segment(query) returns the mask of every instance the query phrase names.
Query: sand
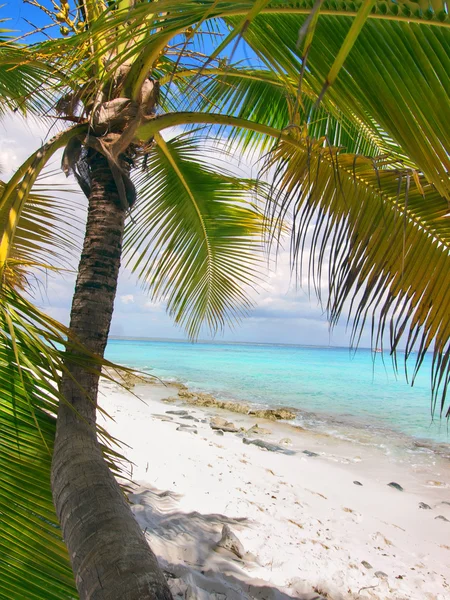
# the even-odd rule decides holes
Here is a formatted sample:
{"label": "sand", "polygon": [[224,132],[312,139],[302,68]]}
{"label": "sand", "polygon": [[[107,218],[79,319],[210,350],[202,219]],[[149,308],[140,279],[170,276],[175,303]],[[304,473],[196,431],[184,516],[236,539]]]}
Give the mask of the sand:
{"label": "sand", "polygon": [[[135,395],[110,382],[103,382],[100,404],[115,420],[105,423],[109,432],[124,443],[123,451],[132,464],[129,469],[133,490],[130,496],[133,511],[167,575],[175,597],[191,599],[311,599],[316,598],[345,599],[442,600],[450,598],[450,464],[440,456],[403,460],[372,447],[359,445],[288,425],[215,409],[162,402],[163,398],[176,396],[178,389],[158,385],[139,385],[134,388]],[[271,434],[218,433],[210,427],[211,418],[218,415],[247,430],[256,423]],[[277,446],[270,451],[242,441],[259,439]],[[217,546],[225,527],[232,537],[225,536],[225,548]],[[399,483],[404,491],[387,486],[391,482]],[[187,415],[167,414],[179,410],[187,410]],[[420,502],[431,507],[420,509]]]}

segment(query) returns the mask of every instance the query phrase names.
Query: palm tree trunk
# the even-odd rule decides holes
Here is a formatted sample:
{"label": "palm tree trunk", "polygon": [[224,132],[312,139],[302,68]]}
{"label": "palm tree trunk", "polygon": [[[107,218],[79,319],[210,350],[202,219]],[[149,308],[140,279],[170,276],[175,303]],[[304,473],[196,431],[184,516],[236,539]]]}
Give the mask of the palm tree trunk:
{"label": "palm tree trunk", "polygon": [[[74,357],[67,356],[67,366],[73,377],[65,375],[62,381],[62,390],[67,403],[60,403],[52,467],[52,486],[54,502],[75,575],[76,584],[81,600],[168,600],[172,597],[160,567],[129,507],[125,497],[103,458],[95,433],[96,407],[99,377],[99,371],[89,372],[73,362]],[[85,237],[72,306],[70,327],[73,334],[92,351],[103,357],[110,327],[120,264],[125,215],[107,160],[100,154],[90,151],[88,156],[91,176],[91,189]]]}

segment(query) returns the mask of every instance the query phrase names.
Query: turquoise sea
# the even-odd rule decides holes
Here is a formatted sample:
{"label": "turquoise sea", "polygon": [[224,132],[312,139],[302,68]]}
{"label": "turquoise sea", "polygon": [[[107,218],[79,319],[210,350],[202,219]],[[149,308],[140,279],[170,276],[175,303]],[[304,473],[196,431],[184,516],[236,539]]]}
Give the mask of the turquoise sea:
{"label": "turquoise sea", "polygon": [[337,435],[345,435],[346,430],[357,430],[403,437],[446,444],[450,443],[450,433],[445,419],[431,418],[430,403],[430,383],[431,355],[426,357],[414,386],[410,387],[405,379],[402,362],[403,356],[399,354],[399,375],[395,376],[390,357],[361,348],[355,353],[346,348],[236,343],[195,343],[171,341],[125,340],[109,340],[106,355],[108,359],[152,374],[164,380],[176,380],[185,383],[190,389],[212,393],[218,398],[239,400],[269,406],[290,406],[298,410],[298,423],[309,428],[314,428]]}

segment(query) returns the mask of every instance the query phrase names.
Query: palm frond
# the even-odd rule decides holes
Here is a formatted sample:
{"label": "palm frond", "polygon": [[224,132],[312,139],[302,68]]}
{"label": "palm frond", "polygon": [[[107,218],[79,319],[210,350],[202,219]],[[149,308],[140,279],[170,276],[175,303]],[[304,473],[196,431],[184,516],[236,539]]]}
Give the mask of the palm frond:
{"label": "palm frond", "polygon": [[[371,131],[375,126],[385,134],[387,152],[396,153],[396,148],[432,182],[440,194],[450,199],[450,162],[448,156],[450,121],[449,85],[448,68],[450,64],[450,29],[444,27],[369,18],[355,40],[337,77],[324,99],[325,106],[334,105],[351,120],[356,119]],[[259,15],[245,32],[245,39],[267,64],[278,71],[287,73],[294,79],[298,79],[301,69],[301,55],[296,46],[298,33],[303,17],[294,15]],[[308,57],[304,80],[318,97],[344,42],[353,20],[343,16],[331,16],[321,9]],[[236,17],[229,22],[234,26]]]}
{"label": "palm frond", "polygon": [[423,360],[424,354],[432,348],[434,353],[433,382],[433,412],[439,397],[441,415],[444,409],[444,398],[450,378],[450,317],[449,304],[450,278],[450,220],[447,201],[425,177],[385,157],[374,159],[343,153],[318,141],[299,136],[297,149],[283,140],[278,144],[268,160],[267,168],[275,169],[274,187],[279,208],[270,214],[272,223],[276,223],[280,213],[290,212],[293,216],[292,256],[295,264],[301,265],[307,235],[312,237],[311,257],[308,264],[309,276],[320,297],[324,264],[329,264],[327,305],[331,324],[335,324],[350,302],[349,314],[352,319],[353,341],[357,343],[366,322],[372,320],[372,335],[374,347],[382,345],[388,332],[391,351],[394,356],[401,343],[405,344],[406,358],[417,349],[415,373]]}
{"label": "palm frond", "polygon": [[[71,128],[60,133],[28,158],[16,172],[9,182],[0,186],[0,267],[3,279],[7,270],[20,262],[30,261],[39,267],[36,258],[42,258],[46,252],[53,252],[64,244],[64,231],[52,231],[51,221],[55,222],[55,217],[64,218],[64,211],[53,204],[56,214],[50,215],[48,198],[30,196],[33,186],[54,153],[76,135],[86,131],[86,126],[81,125]],[[46,236],[39,240],[35,237],[38,232]],[[40,252],[33,244],[33,237],[35,242],[40,243]],[[20,260],[14,262],[14,251],[16,254],[15,258]],[[48,247],[53,244],[53,251]]]}
{"label": "palm frond", "polygon": [[0,509],[2,534],[0,538],[0,578],[2,582],[0,597],[18,600],[76,598],[77,594],[66,548],[62,539],[52,500],[50,485],[51,454],[55,432],[58,391],[54,386],[58,380],[56,371],[62,367],[62,352],[55,347],[65,341],[61,332],[48,326],[41,315],[12,289],[3,285],[0,301],[0,379],[2,392],[0,402]]}
{"label": "palm frond", "polygon": [[[75,269],[74,260],[81,246],[80,242],[81,220],[77,213],[77,209],[81,212],[81,195],[76,193],[70,186],[51,186],[44,181],[50,175],[44,173],[33,187],[33,192],[28,195],[23,207],[19,221],[15,232],[5,270],[5,278],[16,288],[30,287],[30,276],[32,272],[47,270],[52,271],[60,269],[65,270]],[[0,204],[0,223],[5,223],[7,218]],[[0,196],[6,185],[0,181]]]}
{"label": "palm frond", "polygon": [[[253,180],[240,179],[227,173],[219,164],[207,166],[204,147],[184,136],[166,142],[157,134],[157,143],[148,156],[146,166],[136,180],[139,200],[126,234],[125,249],[128,263],[151,292],[153,299],[165,299],[170,315],[186,329],[191,337],[196,337],[203,323],[213,331],[223,326],[226,320],[234,320],[252,304],[247,294],[258,278],[259,243],[263,220],[261,214],[251,202],[256,188]],[[218,155],[221,149],[215,148],[213,152]]]}
{"label": "palm frond", "polygon": [[[211,75],[207,73],[196,82],[192,92],[196,99],[194,110],[206,113],[223,113],[272,127],[282,131],[301,121],[308,124],[310,135],[315,138],[326,137],[333,146],[340,146],[350,152],[372,156],[377,156],[385,153],[388,144],[381,131],[373,123],[371,128],[341,112],[338,107],[330,104],[315,109],[316,95],[304,85],[301,109],[302,115],[300,120],[295,114],[297,97],[297,81],[293,81],[285,76],[281,77],[270,71],[247,69],[239,69],[225,68],[212,70]],[[245,150],[255,150],[264,151],[270,147],[272,141],[269,136],[240,127],[236,128],[227,127],[215,130],[214,135],[227,135],[230,144],[238,143]],[[189,79],[194,76],[185,73],[186,85],[189,91]],[[400,154],[398,147],[395,153]]]}
{"label": "palm frond", "polygon": [[49,87],[49,77],[54,77],[52,70],[48,64],[41,60],[37,60],[33,52],[26,46],[17,44],[4,37],[0,37],[0,116],[11,110],[26,114],[28,113],[42,115],[54,104],[54,96]]}
{"label": "palm frond", "polygon": [[[0,399],[0,519],[1,525],[0,548],[0,598],[23,600],[70,600],[78,597],[66,547],[63,542],[51,495],[50,473],[58,404],[65,401],[58,389],[63,372],[68,372],[66,349],[70,349],[69,358],[91,370],[107,365],[111,373],[116,366],[93,355],[70,337],[68,329],[42,312],[7,283],[3,283],[0,295],[0,384],[2,392]],[[113,472],[123,477],[123,458],[116,449],[117,443],[99,426],[98,433],[106,460]]]}

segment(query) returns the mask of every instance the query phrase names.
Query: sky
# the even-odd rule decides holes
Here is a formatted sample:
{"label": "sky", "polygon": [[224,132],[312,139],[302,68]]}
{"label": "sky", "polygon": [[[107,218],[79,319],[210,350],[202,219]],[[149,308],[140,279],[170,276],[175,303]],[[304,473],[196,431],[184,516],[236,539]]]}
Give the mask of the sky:
{"label": "sky", "polygon": [[[279,253],[276,266],[267,269],[262,287],[258,294],[253,294],[254,308],[233,328],[228,327],[215,336],[217,340],[233,341],[345,346],[349,344],[350,334],[345,329],[345,318],[331,333],[323,310],[314,296],[310,298],[307,292],[298,285],[298,281],[292,281],[289,252],[285,250]],[[144,337],[185,339],[185,334],[179,327],[175,326],[167,314],[163,302],[155,303],[144,293],[129,269],[122,267],[111,331],[111,335],[125,337]],[[15,114],[0,120],[0,158],[1,178],[6,180],[30,153],[39,147],[45,138],[54,134],[54,130],[49,132],[49,124],[30,120],[26,121]],[[68,322],[71,301],[76,274],[65,273],[64,277],[45,276],[34,300],[51,315],[64,323]],[[39,11],[21,2],[16,1],[7,3],[1,10],[1,18],[10,17],[8,28],[25,30],[30,28],[22,18],[28,18],[37,26],[42,25],[42,16]],[[59,165],[57,160],[52,166],[58,171],[48,180],[56,186],[66,184],[64,175],[59,172]],[[232,167],[254,177],[257,169],[251,161],[246,165],[240,164]],[[360,346],[370,346],[370,337],[367,333],[361,340]],[[206,331],[201,331],[201,339],[210,339],[211,335]],[[211,162],[217,157],[209,156]]]}

